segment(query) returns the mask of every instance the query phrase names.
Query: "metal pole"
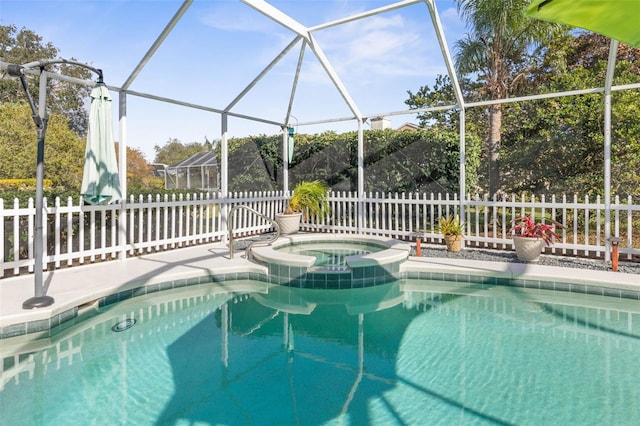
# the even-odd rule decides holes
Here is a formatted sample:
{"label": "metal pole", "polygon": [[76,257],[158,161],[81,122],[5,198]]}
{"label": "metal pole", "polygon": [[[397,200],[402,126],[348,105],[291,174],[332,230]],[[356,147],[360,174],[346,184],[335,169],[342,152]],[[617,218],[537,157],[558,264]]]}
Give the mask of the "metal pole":
{"label": "metal pole", "polygon": [[220,188],[222,197],[225,198],[228,196],[228,114],[221,114],[221,140],[220,144],[221,150],[221,157],[220,161],[221,167],[221,181]]}
{"label": "metal pole", "polygon": [[364,200],[365,196],[364,183],[364,137],[363,120],[358,118],[358,126],[357,135],[358,139],[357,144],[357,157],[358,179],[357,183],[358,203],[358,209],[357,232],[359,233],[363,232],[365,215],[364,210]]}
{"label": "metal pole", "polygon": [[43,191],[44,169],[44,150],[45,136],[48,118],[46,112],[46,89],[47,79],[43,69],[41,69],[39,84],[39,92],[38,119],[34,117],[37,127],[37,151],[36,168],[35,221],[34,244],[34,296],[24,301],[22,305],[23,309],[30,309],[51,306],[54,302],[54,298],[45,294],[43,283],[43,268],[44,264],[43,259],[44,246],[43,237]]}
{"label": "metal pole", "polygon": [[228,116],[226,113],[221,115],[221,133],[220,150],[221,154],[220,163],[220,173],[221,177],[220,182],[220,196],[224,200],[224,204],[221,207],[221,227],[226,231],[221,238],[222,242],[226,244],[226,234],[229,230],[228,215],[229,206],[228,195]]}
{"label": "metal pole", "polygon": [[[459,164],[459,191],[460,201],[459,199],[460,213],[459,215],[461,223],[465,221],[466,179],[466,137],[465,139],[466,132],[465,127],[466,117],[465,113],[466,113],[464,105],[461,105],[460,110],[460,115],[459,130],[460,134],[459,151],[460,155]],[[463,238],[462,242],[462,246],[464,249],[465,244]]]}
{"label": "metal pole", "polygon": [[[127,136],[127,93],[121,90],[118,93],[119,104],[118,102],[119,130],[120,139],[119,148],[119,172],[120,186],[122,193],[122,200],[119,206],[118,235],[119,255],[119,259],[123,261],[127,258],[127,243],[126,224],[128,191],[127,184],[127,147],[128,143]],[[165,190],[166,188],[166,168],[165,170]]]}
{"label": "metal pole", "polygon": [[618,42],[612,39],[611,41],[605,81],[604,104],[604,171],[604,212],[605,214],[604,239],[606,246],[604,260],[608,263],[611,259],[610,247],[611,227],[611,110],[612,106],[611,101],[611,89],[614,75]]}

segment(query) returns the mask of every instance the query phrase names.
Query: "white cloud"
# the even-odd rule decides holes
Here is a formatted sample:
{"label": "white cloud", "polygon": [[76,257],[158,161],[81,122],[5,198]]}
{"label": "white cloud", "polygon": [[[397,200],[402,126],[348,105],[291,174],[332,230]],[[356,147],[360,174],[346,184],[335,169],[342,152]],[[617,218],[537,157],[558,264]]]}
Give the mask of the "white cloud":
{"label": "white cloud", "polygon": [[[376,74],[381,77],[393,77],[422,74],[427,64],[427,60],[434,60],[434,55],[428,52],[433,50],[431,45],[424,40],[424,31],[429,28],[429,23],[423,21],[419,24],[398,14],[388,16],[378,16],[350,23],[340,27],[333,28],[324,33],[319,32],[317,37],[321,46],[340,74]],[[436,52],[440,53],[436,43]]]}
{"label": "white cloud", "polygon": [[242,4],[229,2],[216,2],[215,6],[208,8],[204,14],[200,17],[200,21],[205,25],[212,28],[223,31],[244,32],[272,33],[279,32],[282,27],[273,21],[249,7]]}

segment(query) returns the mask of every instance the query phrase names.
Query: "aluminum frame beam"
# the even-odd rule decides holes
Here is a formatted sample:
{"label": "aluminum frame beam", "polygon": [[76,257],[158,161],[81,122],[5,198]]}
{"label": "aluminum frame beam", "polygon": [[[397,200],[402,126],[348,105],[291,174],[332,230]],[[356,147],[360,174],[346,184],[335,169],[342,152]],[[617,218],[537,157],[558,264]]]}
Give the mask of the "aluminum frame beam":
{"label": "aluminum frame beam", "polygon": [[194,0],[185,0],[169,22],[132,72],[122,85],[122,89],[125,90],[130,86],[158,49],[191,5]]}
{"label": "aluminum frame beam", "polygon": [[241,0],[242,2],[281,25],[285,27],[308,40],[309,36],[309,30],[303,25],[278,9],[263,0]]}

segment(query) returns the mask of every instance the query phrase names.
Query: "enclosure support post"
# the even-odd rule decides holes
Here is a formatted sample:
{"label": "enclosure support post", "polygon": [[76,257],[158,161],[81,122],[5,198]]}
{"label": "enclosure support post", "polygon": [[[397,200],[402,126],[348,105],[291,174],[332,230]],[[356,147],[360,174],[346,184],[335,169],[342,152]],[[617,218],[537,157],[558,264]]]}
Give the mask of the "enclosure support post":
{"label": "enclosure support post", "polygon": [[365,198],[364,189],[364,144],[363,121],[364,120],[358,119],[358,136],[357,155],[358,177],[358,186],[357,190],[358,194],[357,223],[357,233],[362,233],[364,226],[364,196]]}
{"label": "enclosure support post", "polygon": [[221,177],[220,186],[220,195],[224,201],[224,203],[221,207],[221,227],[224,232],[221,237],[222,241],[226,243],[226,235],[229,229],[229,225],[227,221],[229,207],[227,198],[228,196],[228,114],[224,113],[221,116],[221,138],[220,147],[221,151],[220,166],[220,173]]}
{"label": "enclosure support post", "polygon": [[120,247],[119,260],[125,260],[127,256],[126,223],[126,209],[128,193],[127,192],[127,170],[126,166],[127,160],[127,143],[126,122],[127,118],[126,103],[126,91],[119,91],[119,142],[119,176],[121,189],[123,198],[119,210],[118,233],[118,242]]}
{"label": "enclosure support post", "polygon": [[[459,150],[459,191],[460,201],[459,199],[460,211],[459,216],[461,222],[465,222],[465,215],[466,171],[466,155],[465,122],[466,118],[464,105],[460,107],[459,120],[460,143]],[[464,238],[461,242],[463,249],[465,245]]]}
{"label": "enclosure support post", "polygon": [[604,100],[604,200],[605,216],[604,239],[606,247],[605,252],[605,263],[611,260],[610,246],[611,228],[611,90],[615,67],[618,41],[612,39],[611,41],[605,81]]}
{"label": "enclosure support post", "polygon": [[443,28],[437,8],[434,0],[427,0],[426,2],[437,37],[441,51],[447,70],[448,75],[451,81],[454,93],[460,113],[460,166],[459,170],[460,206],[460,212],[461,220],[464,220],[465,208],[465,194],[466,190],[465,185],[466,174],[465,169],[465,103],[461,87],[459,83],[452,58],[446,40]]}

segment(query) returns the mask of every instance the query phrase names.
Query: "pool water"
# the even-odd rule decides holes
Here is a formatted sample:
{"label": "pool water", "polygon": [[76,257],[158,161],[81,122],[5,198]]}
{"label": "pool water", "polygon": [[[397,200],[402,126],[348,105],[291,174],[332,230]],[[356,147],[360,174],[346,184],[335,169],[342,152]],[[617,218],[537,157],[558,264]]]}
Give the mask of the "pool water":
{"label": "pool water", "polygon": [[316,259],[313,266],[320,267],[341,267],[346,266],[345,257],[353,255],[361,255],[370,253],[369,251],[354,249],[334,249],[324,248],[326,249],[308,250],[303,250],[297,253],[304,255],[315,257]]}
{"label": "pool water", "polygon": [[[252,280],[196,286],[136,298],[102,308],[103,312],[70,327],[46,341],[0,341],[0,424],[178,424],[279,425],[318,424],[502,424],[623,425],[640,424],[640,309],[637,301],[577,294],[506,287],[465,287],[456,283],[404,280],[368,288],[331,291],[274,286]],[[127,319],[136,319],[134,327],[115,333],[111,328]]]}
{"label": "pool water", "polygon": [[346,269],[346,256],[361,255],[382,251],[388,247],[372,243],[344,242],[332,242],[330,245],[325,242],[300,242],[298,243],[277,247],[277,251],[315,257],[314,267],[318,268],[339,270],[340,269]]}

